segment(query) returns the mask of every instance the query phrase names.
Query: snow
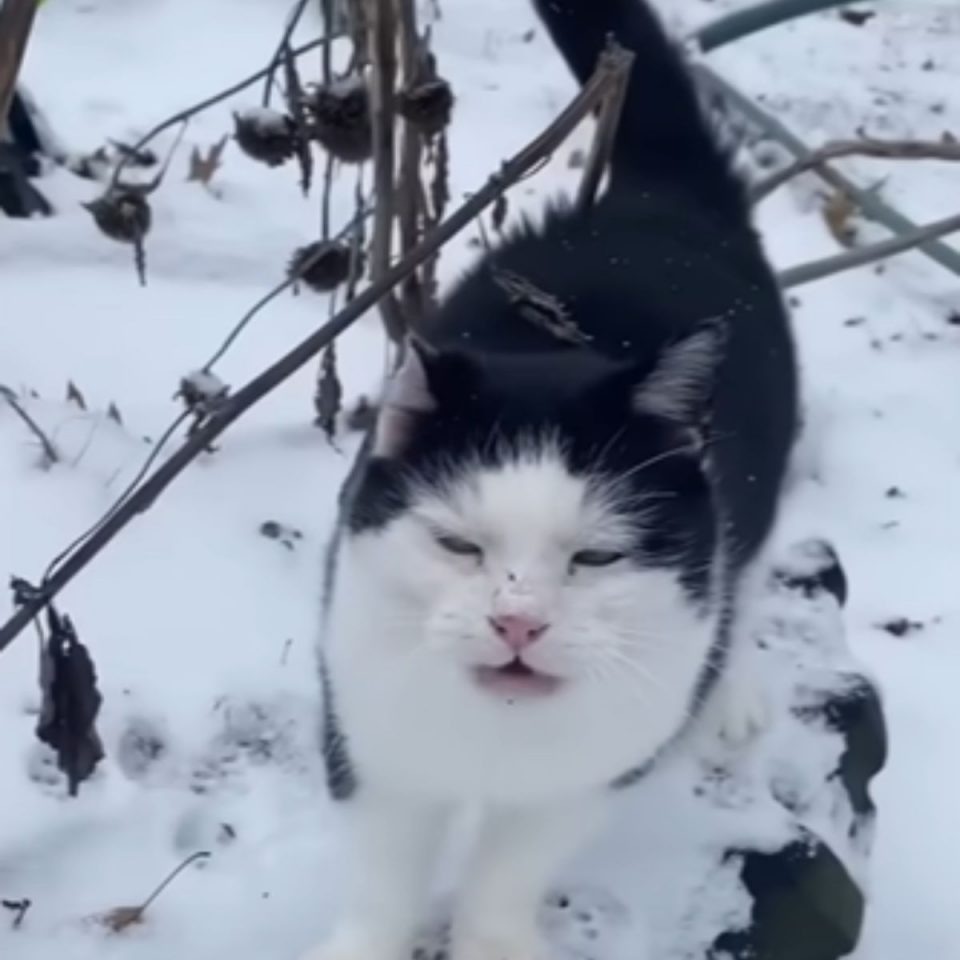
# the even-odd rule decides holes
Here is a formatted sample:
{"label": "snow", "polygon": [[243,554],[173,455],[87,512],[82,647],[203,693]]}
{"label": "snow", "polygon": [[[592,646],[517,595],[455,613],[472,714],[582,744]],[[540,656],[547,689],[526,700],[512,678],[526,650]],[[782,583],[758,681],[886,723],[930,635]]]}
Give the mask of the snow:
{"label": "snow", "polygon": [[[33,900],[23,928],[14,932],[0,913],[0,956],[19,960],[189,956],[198,960],[294,957],[326,928],[336,891],[336,842],[314,747],[317,690],[312,655],[323,545],[354,437],[332,450],[312,422],[313,369],[307,368],[257,406],[66,589],[61,600],[96,659],[105,700],[99,726],[109,757],[74,801],[33,734],[38,702],[35,638],[28,631],[0,656],[0,898]],[[872,960],[952,956],[960,945],[956,890],[960,834],[955,828],[957,714],[953,687],[960,672],[957,589],[960,363],[959,280],[914,252],[889,262],[881,275],[868,268],[798,289],[795,315],[809,394],[808,428],[783,521],[783,544],[821,535],[835,543],[851,581],[844,623],[853,652],[879,681],[888,711],[892,756],[874,791],[879,810],[866,929],[858,956]],[[31,577],[111,505],[180,407],[171,399],[182,377],[203,364],[250,305],[281,279],[291,251],[317,237],[318,199],[303,200],[292,167],[269,171],[229,145],[210,189],[185,180],[189,147],[207,148],[232,127],[231,112],[257,106],[258,86],[194,119],[164,185],[154,194],[146,289],[138,286],[130,249],[101,237],[81,204],[96,195],[95,185],[57,169],[40,184],[60,213],[54,220],[0,223],[0,382],[17,391],[63,457],[48,470],[21,421],[0,405],[0,571]],[[23,77],[58,135],[73,151],[94,149],[109,137],[129,142],[159,120],[260,67],[272,54],[288,10],[278,0],[61,0],[42,6]],[[932,137],[960,126],[960,11],[951,0],[889,0],[859,29],[828,12],[770,31],[711,56],[709,60],[813,143],[865,129],[878,135]],[[525,7],[514,0],[440,0],[444,16],[433,26],[440,67],[458,96],[450,139],[454,199],[475,188],[563,106],[574,86]],[[653,856],[633,828],[608,843],[573,880],[601,923],[598,960],[637,950],[630,911],[674,917],[681,908],[635,872]],[[327,317],[327,302],[306,291],[276,300],[246,329],[214,371],[233,390]],[[759,219],[772,256],[783,267],[836,251],[816,207],[810,177],[766,200]],[[949,213],[960,172],[947,164],[851,161],[844,166],[866,184],[884,177],[884,195],[919,222]],[[385,362],[378,320],[370,315],[343,337],[338,355],[348,400],[375,389]],[[200,848],[214,851],[209,862],[185,872],[150,909],[145,923],[114,936],[84,918],[142,900],[177,862]],[[575,181],[566,161],[583,132],[542,172],[510,193],[513,212]],[[660,0],[690,28],[744,2]],[[441,261],[446,279],[475,253],[466,232]],[[353,174],[344,173],[332,222],[345,223],[352,209]],[[877,626],[902,616],[924,626],[897,638]],[[86,411],[64,400],[68,379],[83,392]],[[717,896],[710,908],[735,916],[744,904]],[[265,520],[292,534],[270,539],[258,532]],[[664,809],[649,797],[632,801],[654,818]],[[173,129],[152,145],[161,157],[174,138]],[[318,69],[318,54],[305,57],[305,78]],[[556,934],[575,953],[577,931]],[[297,31],[297,43],[317,32],[312,21]],[[113,401],[124,423],[106,417]]]}

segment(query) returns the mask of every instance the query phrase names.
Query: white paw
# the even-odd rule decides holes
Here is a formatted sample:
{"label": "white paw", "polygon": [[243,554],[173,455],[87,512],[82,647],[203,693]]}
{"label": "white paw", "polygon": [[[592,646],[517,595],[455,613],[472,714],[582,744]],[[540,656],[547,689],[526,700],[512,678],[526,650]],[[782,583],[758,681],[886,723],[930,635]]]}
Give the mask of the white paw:
{"label": "white paw", "polygon": [[767,692],[758,682],[741,678],[723,677],[714,695],[718,731],[721,738],[731,746],[740,747],[749,743],[771,726],[773,711]]}

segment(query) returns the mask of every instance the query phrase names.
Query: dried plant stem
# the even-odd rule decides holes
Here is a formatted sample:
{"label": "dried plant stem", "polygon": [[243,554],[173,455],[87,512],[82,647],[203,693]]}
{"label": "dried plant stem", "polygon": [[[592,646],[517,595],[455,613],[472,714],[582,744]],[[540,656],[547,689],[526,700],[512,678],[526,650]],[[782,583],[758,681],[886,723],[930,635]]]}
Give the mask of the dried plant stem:
{"label": "dried plant stem", "polygon": [[[276,68],[272,61],[269,65],[226,88],[169,117],[152,128],[121,156],[114,170],[109,184],[110,188],[115,187],[130,158],[137,154],[158,135],[176,124],[188,122],[192,117],[240,92],[258,82]],[[291,53],[293,57],[298,57],[328,43],[328,38],[322,37],[292,49]]]}
{"label": "dried plant stem", "polygon": [[0,385],[0,394],[7,402],[10,407],[26,426],[39,442],[43,450],[44,456],[49,464],[57,464],[61,458],[57,449],[41,428],[20,403],[14,391],[4,385]]}
{"label": "dried plant stem", "polygon": [[[262,99],[263,106],[269,106],[276,72],[283,63],[293,34],[302,17],[309,0],[297,0],[289,16],[281,38],[265,75],[266,77]],[[328,35],[323,38],[327,41],[324,45],[325,51],[329,49]]]}
{"label": "dried plant stem", "polygon": [[829,161],[852,156],[859,156],[888,159],[927,159],[960,162],[960,143],[953,141],[886,140],[864,138],[856,140],[841,140],[829,142],[808,155],[796,159],[787,166],[771,175],[752,188],[751,199],[754,204],[760,202],[784,184],[800,174],[814,170]]}
{"label": "dried plant stem", "polygon": [[[371,281],[376,283],[383,277],[390,266],[395,205],[394,191],[395,161],[394,136],[394,105],[397,65],[395,41],[397,30],[393,4],[384,0],[365,0],[371,70],[371,98],[374,154],[374,184],[377,200],[371,245]],[[379,305],[384,326],[391,341],[399,346],[403,340],[405,325],[399,302],[392,289],[386,292]]]}
{"label": "dried plant stem", "polygon": [[[296,272],[286,278],[261,297],[243,316],[230,332],[221,345],[201,369],[208,373],[213,367],[227,352],[240,334],[262,309],[297,282],[312,267],[323,254],[323,250],[318,250],[314,255],[306,258],[299,266]],[[358,205],[354,218],[334,237],[334,242],[359,234],[362,228],[363,222],[373,212],[374,206],[363,205],[362,198],[358,198]]]}
{"label": "dried plant stem", "polygon": [[594,74],[577,96],[543,132],[506,163],[484,185],[442,223],[429,232],[408,255],[390,267],[378,280],[362,291],[331,320],[233,394],[154,471],[49,577],[36,597],[19,607],[0,628],[0,652],[8,646],[42,609],[95,558],[132,519],[147,510],[177,476],[221,434],[265,395],[292,376],[408,275],[472,221],[510,187],[559,147],[583,118],[595,108],[626,68],[624,51],[616,47],[605,52]]}
{"label": "dried plant stem", "polygon": [[[423,135],[409,120],[404,119],[401,126],[401,141],[399,167],[397,178],[396,212],[399,231],[401,256],[405,254],[415,246],[420,236],[423,210],[421,202],[423,194],[420,169],[423,150]],[[397,5],[404,87],[409,88],[420,79],[425,67],[423,46],[418,35],[414,0],[396,0]],[[415,325],[424,310],[423,293],[420,271],[408,275],[401,288],[401,309],[407,326]]]}
{"label": "dried plant stem", "polygon": [[635,55],[629,52],[630,63],[621,80],[610,92],[602,105],[578,192],[576,203],[578,209],[582,212],[590,208],[594,203],[600,183],[610,161],[629,83],[629,71]]}
{"label": "dried plant stem", "polygon": [[[328,153],[325,162],[322,193],[321,198],[321,240],[328,240],[330,235],[330,216],[335,166],[335,158],[332,153]],[[333,19],[333,0],[321,0],[321,8],[324,27],[324,36],[327,41],[322,49],[321,75],[324,86],[329,86],[333,80],[332,61],[332,46],[330,39],[332,35]]]}
{"label": "dried plant stem", "polygon": [[821,279],[860,266],[866,265],[921,246],[928,241],[956,232],[960,232],[960,213],[900,234],[881,242],[787,269],[779,274],[780,285],[786,289]]}
{"label": "dried plant stem", "polygon": [[192,864],[201,860],[209,859],[211,855],[208,851],[198,851],[184,859],[177,867],[173,869],[145,900],[140,906],[141,913],[145,912],[149,907],[163,892],[173,881],[176,877]]}

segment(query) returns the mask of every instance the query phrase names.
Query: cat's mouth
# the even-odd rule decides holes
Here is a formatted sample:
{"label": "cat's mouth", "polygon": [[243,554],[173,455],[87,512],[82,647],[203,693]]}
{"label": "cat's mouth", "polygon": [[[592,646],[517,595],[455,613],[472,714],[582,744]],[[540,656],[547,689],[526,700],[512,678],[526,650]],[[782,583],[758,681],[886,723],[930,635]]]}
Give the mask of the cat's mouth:
{"label": "cat's mouth", "polygon": [[522,697],[544,696],[553,692],[559,687],[561,682],[559,678],[536,670],[519,658],[515,658],[507,663],[498,667],[483,665],[473,668],[474,676],[481,687],[491,692],[513,698]]}

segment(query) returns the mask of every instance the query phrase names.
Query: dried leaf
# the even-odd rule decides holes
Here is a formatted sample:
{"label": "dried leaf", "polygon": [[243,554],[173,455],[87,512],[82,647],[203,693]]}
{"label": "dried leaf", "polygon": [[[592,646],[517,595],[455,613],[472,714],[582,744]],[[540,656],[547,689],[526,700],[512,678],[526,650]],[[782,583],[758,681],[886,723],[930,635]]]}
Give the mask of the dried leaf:
{"label": "dried leaf", "polygon": [[229,137],[225,134],[219,141],[211,145],[204,155],[196,145],[192,149],[187,180],[200,183],[205,186],[209,186],[218,169],[222,166],[222,155]]}
{"label": "dried leaf", "polygon": [[42,693],[41,710],[36,729],[36,737],[56,751],[59,769],[67,775],[69,795],[76,797],[80,783],[89,778],[104,755],[102,744],[94,724],[103,699],[97,688],[96,670],[88,651],[79,639],[68,616],[59,616],[51,604],[47,609],[50,636],[43,649],[40,666],[40,682]]}
{"label": "dried leaf", "polygon": [[822,211],[827,226],[833,236],[840,245],[849,249],[854,243],[856,236],[856,226],[851,221],[858,208],[846,192],[838,190],[825,201]]}
{"label": "dried leaf", "polygon": [[107,928],[114,933],[120,933],[132,926],[142,923],[144,918],[144,906],[121,906],[94,917],[95,921]]}
{"label": "dried leaf", "polygon": [[75,403],[82,411],[87,411],[87,405],[84,397],[82,393],[72,380],[68,380],[66,395],[66,401]]}
{"label": "dried leaf", "polygon": [[591,338],[580,329],[571,318],[565,305],[556,297],[540,289],[525,278],[510,271],[495,269],[493,273],[493,280],[506,294],[510,304],[516,307],[523,318],[560,340],[570,343],[581,344],[589,342]]}
{"label": "dried leaf", "polygon": [[316,415],[316,422],[323,430],[328,440],[332,445],[336,432],[336,421],[342,405],[342,388],[337,372],[335,346],[332,342],[323,353],[320,366],[320,374],[314,400]]}

